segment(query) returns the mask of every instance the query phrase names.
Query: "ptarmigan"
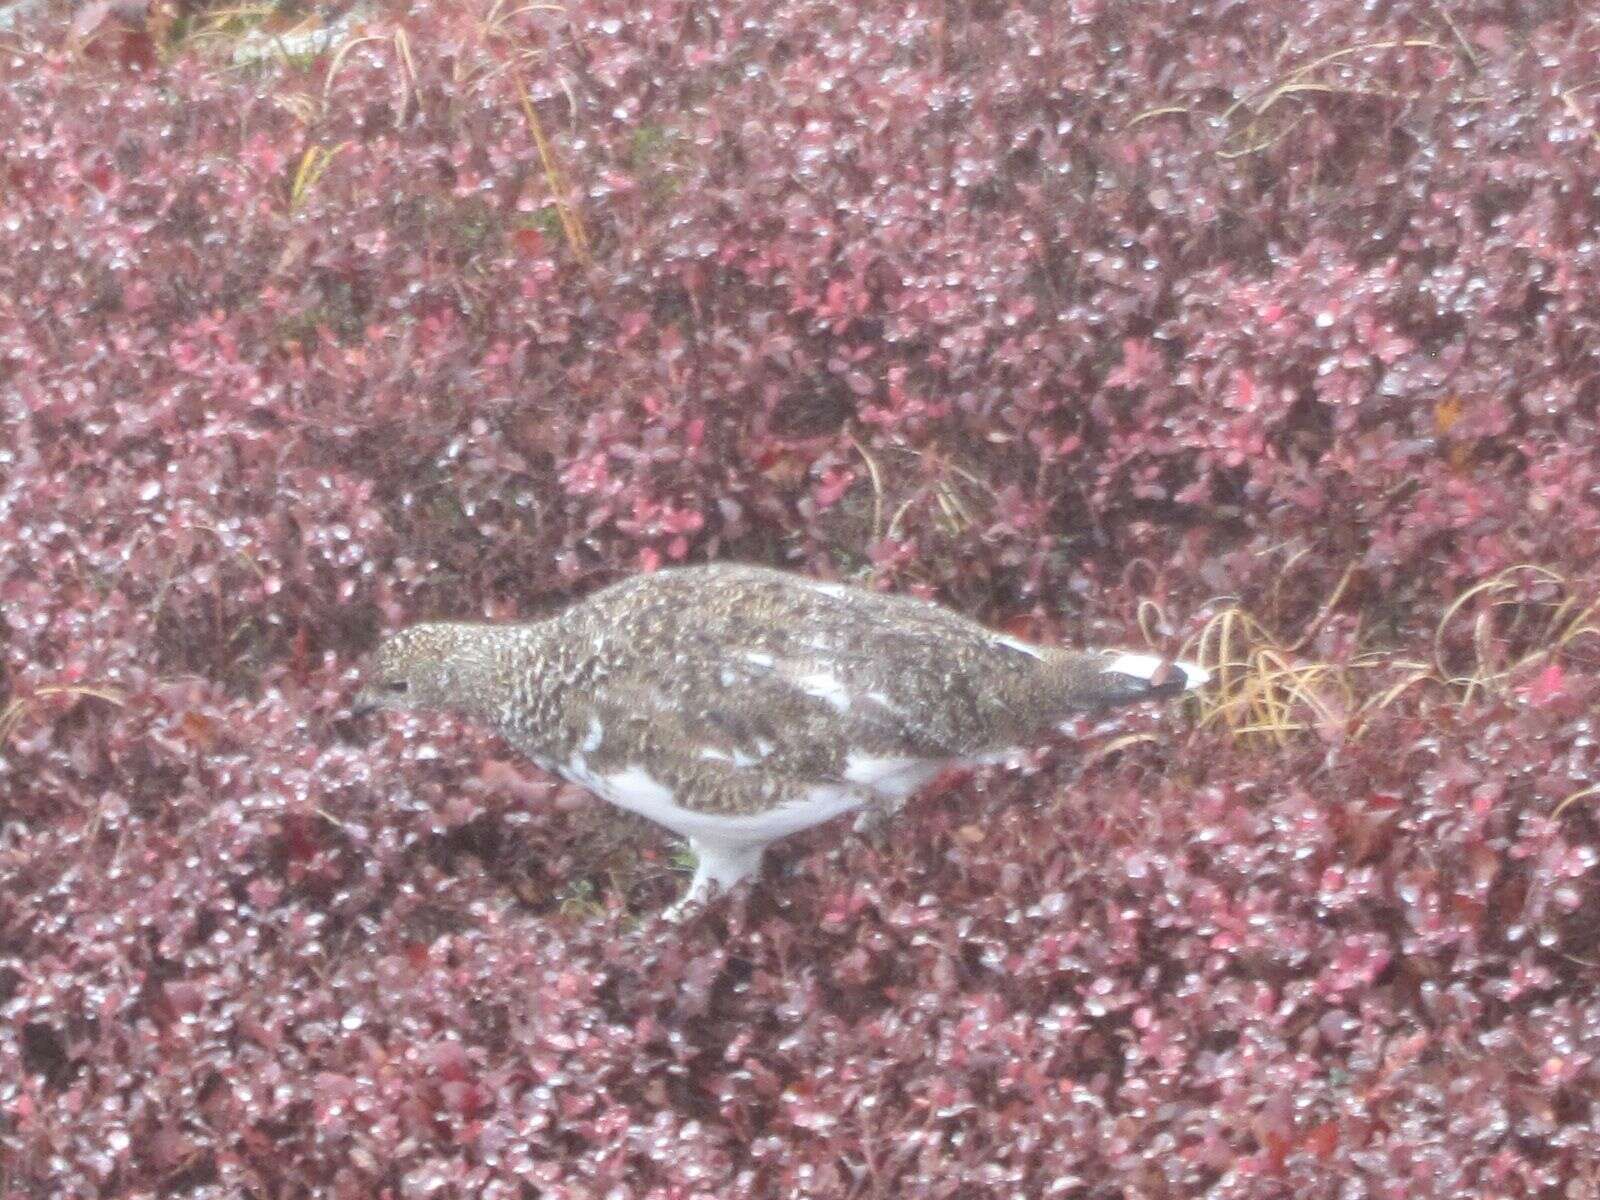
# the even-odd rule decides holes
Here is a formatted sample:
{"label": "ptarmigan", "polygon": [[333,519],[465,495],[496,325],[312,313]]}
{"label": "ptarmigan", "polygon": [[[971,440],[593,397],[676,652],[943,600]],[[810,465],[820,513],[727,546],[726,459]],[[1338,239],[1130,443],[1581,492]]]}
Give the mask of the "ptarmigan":
{"label": "ptarmigan", "polygon": [[490,724],[535,763],[687,839],[698,863],[689,891],[669,915],[758,871],[765,848],[773,841],[854,809],[864,816],[891,812],[948,765],[993,761],[1083,711],[1173,695],[1206,682],[1205,670],[1143,654],[1058,649],[1019,642],[931,602],[744,565],[717,564],[665,570],[622,580],[543,621],[521,624],[422,623],[388,636],[367,662],[355,708],[442,708]]}

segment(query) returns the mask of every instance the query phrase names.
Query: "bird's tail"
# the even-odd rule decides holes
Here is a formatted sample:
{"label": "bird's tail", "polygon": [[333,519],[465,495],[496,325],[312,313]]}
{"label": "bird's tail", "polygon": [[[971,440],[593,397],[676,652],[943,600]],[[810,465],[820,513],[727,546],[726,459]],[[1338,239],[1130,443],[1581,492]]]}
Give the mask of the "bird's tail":
{"label": "bird's tail", "polygon": [[1151,654],[1111,651],[1070,654],[1063,665],[1062,679],[1064,708],[1078,711],[1093,710],[1170,697],[1201,687],[1209,681],[1209,672],[1194,664],[1166,659]]}

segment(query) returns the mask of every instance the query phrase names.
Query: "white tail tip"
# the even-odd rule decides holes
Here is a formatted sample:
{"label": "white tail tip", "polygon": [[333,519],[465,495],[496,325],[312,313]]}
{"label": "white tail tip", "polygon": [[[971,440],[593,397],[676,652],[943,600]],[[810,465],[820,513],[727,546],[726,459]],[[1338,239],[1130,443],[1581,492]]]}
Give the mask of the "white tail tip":
{"label": "white tail tip", "polygon": [[[1105,673],[1116,673],[1151,681],[1167,661],[1155,655],[1128,653],[1120,653],[1113,657],[1104,669]],[[1210,674],[1207,670],[1183,661],[1175,661],[1171,665],[1182,672],[1185,678],[1185,690],[1190,690],[1203,686],[1209,682]]]}

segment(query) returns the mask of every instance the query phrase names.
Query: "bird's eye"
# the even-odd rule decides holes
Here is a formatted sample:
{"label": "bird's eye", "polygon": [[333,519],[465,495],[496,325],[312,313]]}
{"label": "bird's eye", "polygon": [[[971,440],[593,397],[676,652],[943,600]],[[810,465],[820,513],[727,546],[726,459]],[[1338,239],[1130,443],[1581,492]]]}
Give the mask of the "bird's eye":
{"label": "bird's eye", "polygon": [[404,680],[397,680],[386,683],[385,690],[389,692],[398,694],[407,692],[409,686],[408,682]]}

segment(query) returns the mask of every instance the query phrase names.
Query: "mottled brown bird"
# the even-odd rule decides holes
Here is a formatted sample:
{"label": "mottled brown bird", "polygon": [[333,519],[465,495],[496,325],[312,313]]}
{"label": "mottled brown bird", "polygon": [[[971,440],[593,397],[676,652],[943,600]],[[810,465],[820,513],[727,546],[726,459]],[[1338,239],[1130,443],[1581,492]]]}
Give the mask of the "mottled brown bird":
{"label": "mottled brown bird", "polygon": [[1177,694],[1207,681],[1203,669],[1143,654],[1068,650],[1019,642],[931,602],[744,565],[716,564],[666,570],[621,580],[543,621],[520,624],[423,623],[387,636],[366,664],[355,708],[442,708],[491,725],[535,763],[687,839],[698,863],[689,891],[669,915],[758,871],[765,848],[779,838],[853,810],[868,818],[889,814],[948,765],[993,762],[1081,712]]}

